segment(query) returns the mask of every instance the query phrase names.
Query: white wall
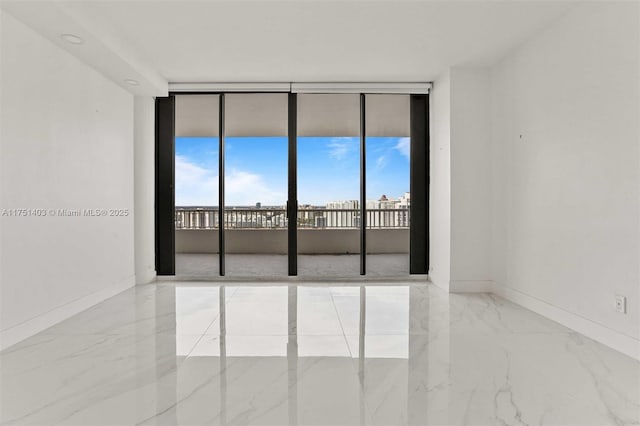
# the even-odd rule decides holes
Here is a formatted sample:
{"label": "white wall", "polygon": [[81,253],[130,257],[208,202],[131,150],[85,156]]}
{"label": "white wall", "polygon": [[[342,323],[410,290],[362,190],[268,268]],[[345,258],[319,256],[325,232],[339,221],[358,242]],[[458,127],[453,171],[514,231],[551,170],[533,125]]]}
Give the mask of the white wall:
{"label": "white wall", "polygon": [[491,81],[489,68],[461,68],[457,67],[450,70],[450,106],[451,110],[450,127],[451,171],[451,290],[456,291],[462,289],[483,291],[491,281],[491,152]]}
{"label": "white wall", "polygon": [[491,78],[490,68],[473,68],[453,67],[436,80],[431,95],[431,175],[430,198],[430,280],[440,287],[453,292],[464,291],[490,291],[492,283],[491,258],[492,225],[491,220]]}
{"label": "white wall", "polygon": [[430,168],[429,235],[430,241],[429,266],[429,279],[436,285],[449,291],[451,259],[451,196],[450,173],[451,160],[450,153],[450,73],[446,72],[434,82],[430,95]]}
{"label": "white wall", "polygon": [[155,103],[152,97],[136,96],[134,101],[134,201],[135,243],[135,272],[137,284],[144,284],[153,281],[155,277],[155,230],[154,226],[155,216],[154,210],[155,194]]}
{"label": "white wall", "polygon": [[[133,98],[127,92],[5,13],[0,16],[1,30],[1,93],[0,209],[46,209],[46,217],[0,217],[2,230],[0,267],[1,287],[1,346],[5,347],[84,309],[134,284],[133,175]],[[129,215],[121,217],[52,217],[49,209],[128,209]]]}
{"label": "white wall", "polygon": [[[493,101],[493,276],[498,285],[496,291],[547,313],[583,332],[631,354],[640,347],[640,281],[639,262],[640,178],[639,173],[640,61],[639,4],[635,2],[585,2],[497,64],[492,71]],[[628,315],[614,311],[615,294],[628,296]]]}

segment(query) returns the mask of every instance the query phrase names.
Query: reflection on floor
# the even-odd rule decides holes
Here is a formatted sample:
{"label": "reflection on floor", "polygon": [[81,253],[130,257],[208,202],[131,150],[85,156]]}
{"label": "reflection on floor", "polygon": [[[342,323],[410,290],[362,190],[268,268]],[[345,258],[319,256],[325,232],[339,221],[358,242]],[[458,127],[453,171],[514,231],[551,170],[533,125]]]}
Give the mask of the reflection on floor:
{"label": "reflection on floor", "polygon": [[1,404],[0,423],[21,424],[129,425],[133,424],[376,425],[519,424],[583,425],[636,424],[640,421],[640,363],[535,314],[496,297],[481,294],[449,295],[427,284],[348,286],[298,285],[223,286],[201,283],[165,283],[138,287],[122,293],[1,353]]}
{"label": "reflection on floor", "polygon": [[[226,254],[226,275],[232,277],[282,277],[287,275],[288,267],[286,255],[253,254]],[[298,255],[298,276],[315,278],[322,277],[329,277],[334,278],[359,276],[360,270],[360,255]],[[176,257],[176,275],[186,277],[217,277],[219,273],[219,258],[217,254],[196,254],[178,253]],[[396,277],[409,276],[409,254],[368,254],[367,259],[367,277]]]}

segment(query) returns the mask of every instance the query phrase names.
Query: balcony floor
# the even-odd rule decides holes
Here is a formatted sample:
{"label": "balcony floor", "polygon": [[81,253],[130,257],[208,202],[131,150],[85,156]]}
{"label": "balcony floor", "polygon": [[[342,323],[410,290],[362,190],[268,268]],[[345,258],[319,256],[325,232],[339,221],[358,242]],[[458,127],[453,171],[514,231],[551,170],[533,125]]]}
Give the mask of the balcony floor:
{"label": "balcony floor", "polygon": [[[275,278],[287,276],[287,256],[274,254],[226,254],[226,276],[254,278],[260,277]],[[359,276],[359,255],[298,255],[298,276],[314,278],[345,278]],[[183,277],[219,277],[218,254],[178,253],[176,257],[176,275]],[[367,259],[367,277],[402,277],[406,278],[409,274],[409,254],[368,254]]]}

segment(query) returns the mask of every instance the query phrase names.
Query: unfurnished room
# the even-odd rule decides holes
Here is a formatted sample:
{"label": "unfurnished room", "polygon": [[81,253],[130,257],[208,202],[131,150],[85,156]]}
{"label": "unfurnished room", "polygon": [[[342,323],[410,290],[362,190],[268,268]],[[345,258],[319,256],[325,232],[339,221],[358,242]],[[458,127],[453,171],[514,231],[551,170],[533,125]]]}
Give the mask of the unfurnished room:
{"label": "unfurnished room", "polygon": [[640,0],[0,0],[0,425],[390,425],[536,425],[569,426],[640,425]]}

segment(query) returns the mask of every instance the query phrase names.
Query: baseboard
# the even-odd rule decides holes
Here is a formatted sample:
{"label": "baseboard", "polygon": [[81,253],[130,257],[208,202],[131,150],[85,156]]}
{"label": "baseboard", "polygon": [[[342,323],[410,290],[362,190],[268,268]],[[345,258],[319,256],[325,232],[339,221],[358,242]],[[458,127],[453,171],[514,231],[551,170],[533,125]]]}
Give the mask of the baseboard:
{"label": "baseboard", "polygon": [[452,280],[449,285],[449,289],[450,293],[491,293],[493,290],[493,281],[487,280]]}
{"label": "baseboard", "polygon": [[97,304],[125,290],[134,286],[136,276],[132,276],[118,283],[96,292],[82,297],[46,312],[36,317],[21,323],[8,329],[0,331],[0,350],[3,350],[60,322]]}
{"label": "baseboard", "polygon": [[640,361],[640,341],[585,318],[560,308],[547,302],[521,292],[499,284],[494,282],[491,292],[503,298],[539,314],[605,345]]}
{"label": "baseboard", "polygon": [[428,281],[437,287],[447,292],[450,292],[450,285],[448,281],[438,279],[438,278],[428,274],[427,279]]}
{"label": "baseboard", "polygon": [[144,270],[136,272],[135,281],[136,285],[143,285],[148,284],[156,280],[156,272],[155,268],[148,268]]}

